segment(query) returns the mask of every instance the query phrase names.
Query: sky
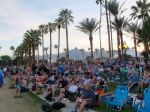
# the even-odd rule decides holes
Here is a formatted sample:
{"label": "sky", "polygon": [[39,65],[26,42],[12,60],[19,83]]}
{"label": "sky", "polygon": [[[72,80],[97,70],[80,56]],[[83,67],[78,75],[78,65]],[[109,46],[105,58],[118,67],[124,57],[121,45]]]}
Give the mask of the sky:
{"label": "sky", "polygon": [[[76,26],[77,26],[79,22],[88,17],[89,18],[95,18],[99,21],[99,6],[94,2],[97,0],[0,0],[0,45],[2,48],[0,51],[0,55],[8,55],[12,56],[12,51],[10,50],[10,46],[14,46],[15,48],[21,44],[23,39],[23,35],[27,30],[34,29],[38,29],[38,26],[42,24],[46,24],[49,22],[54,22],[55,19],[57,19],[60,11],[67,8],[73,12],[74,19],[74,23],[70,23],[69,28],[68,26],[69,44],[69,49],[73,49],[76,47],[79,49],[85,49],[87,52],[90,45],[89,40],[87,35],[77,30]],[[103,25],[101,29],[102,33],[102,47],[107,50],[108,50],[108,39],[106,23],[106,17],[104,14],[102,17],[102,25]],[[131,9],[130,9],[132,5],[135,5],[135,0],[126,0],[125,5],[124,3],[123,9],[127,8],[127,10],[123,13],[122,17],[124,15],[128,18],[130,18]],[[61,29],[61,37],[60,35],[61,40],[60,51],[63,52],[63,49],[66,48],[66,38],[65,29]],[[99,48],[99,37],[98,30],[93,36],[93,42],[94,48]],[[52,42],[53,46],[58,43],[58,33],[57,31],[52,34]],[[127,43],[127,44],[130,48],[134,46],[133,44],[133,40],[131,40],[131,38],[124,35],[124,39]],[[44,37],[44,45],[45,47],[49,47],[49,34],[45,34]],[[117,43],[116,32],[113,32],[113,35],[114,49],[117,49]],[[42,47],[40,47],[40,54],[42,54]],[[52,53],[55,54],[56,52],[54,48],[53,49]],[[124,2],[124,0],[120,0],[120,4]],[[105,9],[103,7],[103,13],[105,13]],[[113,17],[112,15],[112,19],[113,21]]]}

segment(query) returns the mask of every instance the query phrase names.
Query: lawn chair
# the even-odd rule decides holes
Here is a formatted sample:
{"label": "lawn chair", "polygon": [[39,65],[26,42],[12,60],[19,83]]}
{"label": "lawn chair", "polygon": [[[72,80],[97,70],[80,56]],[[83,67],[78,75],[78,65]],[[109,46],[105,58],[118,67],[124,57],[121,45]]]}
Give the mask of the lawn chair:
{"label": "lawn chair", "polygon": [[120,111],[122,108],[122,107],[126,105],[126,103],[128,96],[129,90],[127,86],[118,86],[114,97],[114,100],[108,100],[107,104],[108,102],[107,106],[108,108],[110,104],[111,109],[112,107],[114,111],[114,106],[117,106],[118,109],[116,109]]}
{"label": "lawn chair", "polygon": [[[149,112],[150,110],[150,88],[146,88],[148,89],[145,89],[144,95],[144,99],[139,105],[140,107],[137,112]],[[144,105],[144,106],[143,107],[143,105]]]}

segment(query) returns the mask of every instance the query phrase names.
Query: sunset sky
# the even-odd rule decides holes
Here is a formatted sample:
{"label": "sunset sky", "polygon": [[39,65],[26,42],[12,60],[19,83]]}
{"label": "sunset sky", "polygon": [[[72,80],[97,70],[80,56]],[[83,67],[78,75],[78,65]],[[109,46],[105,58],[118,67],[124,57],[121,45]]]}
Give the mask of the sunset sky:
{"label": "sunset sky", "polygon": [[[68,28],[69,30],[69,49],[73,49],[76,47],[79,49],[83,48],[87,51],[90,46],[88,36],[81,32],[77,30],[75,26],[77,26],[79,21],[88,17],[91,18],[95,18],[99,21],[99,6],[94,2],[97,0],[0,0],[0,45],[2,48],[0,52],[0,55],[4,55],[6,54],[11,56],[13,54],[10,50],[10,46],[14,46],[15,48],[21,43],[23,39],[23,35],[26,31],[27,30],[34,29],[38,29],[38,26],[42,24],[46,24],[49,22],[54,22],[55,19],[58,18],[58,15],[61,10],[67,8],[73,12],[74,19],[74,23],[71,23]],[[102,47],[106,49],[107,51],[108,47],[108,41],[106,23],[106,19],[105,15],[103,15],[102,20],[102,25],[103,25],[101,29],[102,31]],[[135,5],[135,0],[126,0],[126,2],[124,5],[123,9],[127,8],[126,12],[124,12],[122,16],[124,15],[128,18],[130,18],[131,9],[130,9],[132,5]],[[63,49],[66,48],[66,44],[65,31],[64,29],[61,29],[61,40],[60,51],[63,52]],[[99,41],[98,30],[93,36],[93,40],[94,48],[99,48]],[[130,48],[134,46],[133,44],[133,40],[125,35],[124,34],[124,39],[127,43],[127,44]],[[52,40],[53,45],[57,44],[58,39],[58,35],[57,31],[52,34]],[[45,47],[49,47],[49,34],[45,34],[44,37],[44,45]],[[117,48],[116,37],[116,32],[113,32],[113,36],[114,46],[115,50]],[[125,1],[124,0],[120,0],[120,4],[121,4]],[[42,54],[42,50],[40,46],[40,54]],[[55,54],[55,50],[53,48],[53,54]],[[103,14],[105,11],[103,7],[103,9]],[[113,15],[112,18],[113,20]]]}

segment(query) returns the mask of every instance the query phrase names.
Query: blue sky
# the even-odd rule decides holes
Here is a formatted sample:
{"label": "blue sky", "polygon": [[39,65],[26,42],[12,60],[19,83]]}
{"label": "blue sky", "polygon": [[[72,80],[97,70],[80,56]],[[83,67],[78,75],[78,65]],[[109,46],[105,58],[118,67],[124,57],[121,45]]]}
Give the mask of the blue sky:
{"label": "blue sky", "polygon": [[[21,43],[23,39],[23,35],[26,31],[27,30],[33,29],[37,29],[40,24],[46,24],[49,22],[53,22],[58,16],[59,12],[63,9],[67,8],[73,12],[73,16],[75,17],[74,22],[69,25],[69,48],[73,50],[76,46],[79,49],[84,48],[86,51],[90,46],[88,36],[81,32],[77,30],[76,30],[75,26],[78,25],[78,22],[88,17],[91,18],[95,18],[99,21],[99,8],[100,7],[95,4],[95,0],[0,0],[0,45],[2,48],[0,52],[0,55],[5,55],[3,54],[12,55],[12,53],[10,50],[10,46],[14,46],[15,48]],[[106,49],[108,49],[108,43],[106,25],[106,19],[105,14],[102,18],[102,25],[103,23],[102,32],[102,47]],[[127,8],[127,10],[123,15],[127,16],[128,18],[131,12],[130,7],[135,4],[135,0],[126,0],[126,2],[123,8]],[[62,52],[64,48],[66,48],[65,34],[65,30],[61,28],[61,46],[60,51]],[[99,41],[98,32],[97,32],[93,35],[94,41],[93,39],[94,48],[99,48]],[[56,45],[58,40],[57,31],[52,34],[52,36],[53,42],[52,40],[53,46],[55,43]],[[44,35],[44,46],[47,47],[49,46],[49,34],[45,34],[47,35]],[[124,39],[127,43],[129,47],[133,47],[133,41],[128,37],[124,36]],[[116,50],[116,32],[113,32],[114,49],[115,48]],[[40,54],[42,54],[42,50],[40,46]],[[124,2],[124,0],[120,0],[120,3]],[[53,52],[55,55],[55,51],[53,48]],[[102,12],[105,12],[104,8]]]}

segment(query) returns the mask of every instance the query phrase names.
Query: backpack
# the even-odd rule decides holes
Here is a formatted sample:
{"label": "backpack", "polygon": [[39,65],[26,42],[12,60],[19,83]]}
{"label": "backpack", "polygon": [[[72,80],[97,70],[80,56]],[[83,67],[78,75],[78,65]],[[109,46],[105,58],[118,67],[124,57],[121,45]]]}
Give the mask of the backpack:
{"label": "backpack", "polygon": [[36,90],[36,84],[33,84],[31,90],[34,91]]}
{"label": "backpack", "polygon": [[45,105],[42,105],[42,110],[45,112],[52,112],[53,109],[49,106]]}
{"label": "backpack", "polygon": [[44,98],[47,100],[52,100],[52,92],[51,92]]}
{"label": "backpack", "polygon": [[52,105],[53,108],[57,110],[61,109],[61,108],[65,107],[65,104],[64,104],[60,102],[54,102]]}

